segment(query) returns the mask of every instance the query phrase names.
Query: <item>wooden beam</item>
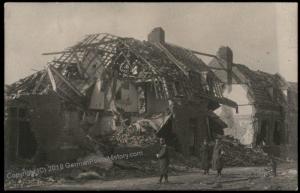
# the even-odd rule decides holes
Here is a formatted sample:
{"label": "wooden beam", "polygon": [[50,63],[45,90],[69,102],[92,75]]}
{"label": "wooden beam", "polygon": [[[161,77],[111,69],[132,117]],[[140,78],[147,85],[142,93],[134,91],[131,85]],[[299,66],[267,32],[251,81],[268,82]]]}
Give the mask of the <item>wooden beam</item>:
{"label": "wooden beam", "polygon": [[57,60],[53,60],[52,62],[60,64],[71,64],[75,65],[77,63],[70,62],[66,62]]}
{"label": "wooden beam", "polygon": [[227,69],[226,68],[222,68],[212,67],[208,66],[208,68],[216,70],[222,70],[227,71]]}
{"label": "wooden beam", "polygon": [[[100,34],[94,34],[90,36],[92,37],[84,42],[82,42],[84,43],[79,46],[85,45],[88,45],[96,39],[99,35]],[[101,40],[105,38],[107,36],[104,36]]]}
{"label": "wooden beam", "polygon": [[34,88],[33,90],[33,94],[35,94],[38,89],[39,88],[47,73],[46,70],[41,76],[37,84]]}
{"label": "wooden beam", "polygon": [[158,75],[157,70],[154,66],[153,68],[153,65],[152,65],[145,59],[139,54],[128,45],[126,43],[122,42],[121,43],[125,45],[129,51],[133,52],[133,54],[134,54],[148,65],[153,73],[156,75]]}
{"label": "wooden beam", "polygon": [[81,77],[85,76],[84,75],[82,71],[81,66],[82,65],[81,61],[80,61],[76,51],[74,50],[73,56],[74,55],[77,62],[77,66],[76,64],[78,70]]}
{"label": "wooden beam", "polygon": [[[89,61],[83,72],[85,74],[86,73],[88,69],[91,64],[97,57],[98,56],[96,52],[92,52],[93,53],[96,55],[92,56],[92,57]],[[91,52],[90,52],[90,53],[91,53]]]}
{"label": "wooden beam", "polygon": [[162,50],[162,51],[168,58],[170,60],[187,76],[188,76],[188,69],[187,69],[185,64],[184,64],[180,61],[165,47],[162,44],[158,43],[153,44]]}
{"label": "wooden beam", "polygon": [[[52,52],[42,53],[42,55],[55,55],[68,53],[72,53],[74,51],[69,50],[65,50],[65,51]],[[107,50],[101,49],[97,47],[94,49],[98,50],[102,50],[101,51],[113,54],[114,54],[116,53]],[[76,51],[82,51],[87,50],[82,48],[77,48]]]}
{"label": "wooden beam", "polygon": [[[105,47],[101,49],[99,49],[99,47],[95,49],[93,49],[94,53],[95,54],[89,62],[88,66],[85,68],[84,72],[85,74],[87,70],[91,63],[97,58],[98,54],[99,51],[106,52],[112,54],[116,54],[112,52],[107,50],[106,47],[107,49],[108,45],[105,45]],[[103,43],[104,39],[109,35],[105,35],[98,43]],[[97,69],[102,65],[100,65],[94,70],[97,71]],[[97,38],[99,35],[98,33],[98,35]],[[105,57],[105,54],[104,55]]]}
{"label": "wooden beam", "polygon": [[52,52],[42,53],[42,55],[56,55],[66,53],[70,53],[70,51],[61,51],[57,52]]}
{"label": "wooden beam", "polygon": [[117,41],[117,39],[115,39],[111,40],[102,42],[93,43],[85,45],[81,45],[76,48],[82,48],[93,47],[105,44],[111,43],[115,41]]}
{"label": "wooden beam", "polygon": [[194,50],[190,50],[189,48],[189,52],[190,51],[193,53],[200,55],[202,55],[215,58],[217,59],[217,56],[215,55],[205,53],[196,51]]}
{"label": "wooden beam", "polygon": [[[69,86],[69,88],[71,88],[74,92],[80,96],[82,96],[82,94],[70,83],[58,72],[56,70],[50,66],[49,66],[48,70],[50,70],[47,72],[50,72],[49,75],[52,75],[52,73],[53,71],[55,75],[59,77],[59,79],[65,83],[65,84]],[[53,75],[53,78],[53,79],[55,83],[55,79]]]}

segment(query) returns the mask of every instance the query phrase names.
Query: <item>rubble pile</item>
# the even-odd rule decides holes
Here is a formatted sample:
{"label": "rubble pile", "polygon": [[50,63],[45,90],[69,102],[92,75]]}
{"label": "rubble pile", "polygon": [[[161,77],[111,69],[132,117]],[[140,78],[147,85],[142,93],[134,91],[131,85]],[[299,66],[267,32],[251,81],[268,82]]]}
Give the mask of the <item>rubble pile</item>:
{"label": "rubble pile", "polygon": [[117,129],[112,136],[112,141],[115,141],[121,144],[139,145],[141,146],[150,145],[154,144],[158,142],[158,138],[157,138],[155,129],[146,121],[139,121],[127,127],[122,126]]}
{"label": "rubble pile", "polygon": [[248,148],[244,145],[243,145],[237,140],[228,136],[224,136],[221,138],[222,142],[222,143],[225,153],[224,158],[226,167],[227,166],[252,166],[265,165],[269,162],[269,158],[268,155],[261,150],[256,149],[252,148]]}
{"label": "rubble pile", "polygon": [[6,93],[8,97],[15,98],[19,96],[19,95],[34,94],[47,94],[51,89],[51,85],[49,81],[47,76],[47,72],[45,70],[41,70],[36,72],[31,75],[24,78],[10,85],[6,85],[5,88]]}

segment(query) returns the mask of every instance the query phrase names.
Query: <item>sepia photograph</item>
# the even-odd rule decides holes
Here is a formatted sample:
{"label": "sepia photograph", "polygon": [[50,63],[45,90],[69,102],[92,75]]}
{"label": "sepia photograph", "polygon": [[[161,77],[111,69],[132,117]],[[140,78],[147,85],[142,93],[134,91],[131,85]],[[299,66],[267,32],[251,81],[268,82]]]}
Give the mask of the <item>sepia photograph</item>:
{"label": "sepia photograph", "polygon": [[243,3],[165,2],[156,3],[136,2],[97,2],[33,3],[9,2],[4,5],[4,190],[158,190],[243,191],[298,190],[298,3],[252,2]]}

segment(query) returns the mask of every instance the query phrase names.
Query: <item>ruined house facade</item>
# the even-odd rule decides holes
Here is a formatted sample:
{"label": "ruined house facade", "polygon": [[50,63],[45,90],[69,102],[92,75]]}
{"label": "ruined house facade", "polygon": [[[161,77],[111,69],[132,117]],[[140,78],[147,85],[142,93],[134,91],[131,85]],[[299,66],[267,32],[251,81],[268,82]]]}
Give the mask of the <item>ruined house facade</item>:
{"label": "ruined house facade", "polygon": [[[233,53],[229,47],[221,47],[217,53],[218,58],[224,61],[223,63],[216,59],[214,59],[210,62],[209,66],[217,68],[213,70],[216,75],[224,84],[224,96],[225,96],[237,102],[238,106],[238,112],[233,111],[224,106],[216,110],[216,112],[230,127],[224,130],[226,134],[231,135],[240,140],[240,142],[246,145],[254,146],[261,145],[270,147],[274,147],[286,144],[287,135],[286,134],[286,127],[287,121],[286,117],[287,97],[287,85],[285,80],[278,74],[271,74],[260,71],[255,71],[250,69],[245,65],[233,63]],[[230,70],[229,74],[226,70]]]}
{"label": "ruined house facade", "polygon": [[292,150],[291,153],[290,157],[297,159],[298,157],[298,83],[294,82],[288,82],[287,97],[288,104],[287,105],[286,121],[287,123],[287,143],[289,144],[289,148]]}
{"label": "ruined house facade", "polygon": [[220,81],[202,60],[189,50],[166,42],[163,28],[156,28],[148,35],[148,41],[142,41],[131,38],[124,38],[105,33],[88,35],[85,39],[61,52],[45,53],[59,56],[49,62],[46,69],[42,70],[11,85],[7,90],[9,98],[6,104],[8,113],[6,131],[9,158],[13,160],[17,157],[42,160],[56,160],[69,159],[78,157],[82,148],[93,149],[91,137],[110,135],[121,126],[125,127],[134,124],[139,120],[146,119],[154,122],[158,118],[162,119],[155,128],[158,137],[166,138],[167,143],[174,145],[176,149],[188,155],[199,151],[200,144],[205,139],[212,140],[218,134],[222,135],[226,125],[213,111],[218,108],[221,104],[236,108],[237,104],[231,100],[223,97]]}

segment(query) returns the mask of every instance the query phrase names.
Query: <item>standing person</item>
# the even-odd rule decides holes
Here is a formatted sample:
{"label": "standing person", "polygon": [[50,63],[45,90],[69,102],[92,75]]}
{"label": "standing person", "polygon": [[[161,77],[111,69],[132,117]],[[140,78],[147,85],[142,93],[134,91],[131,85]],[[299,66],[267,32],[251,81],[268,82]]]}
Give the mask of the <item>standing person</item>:
{"label": "standing person", "polygon": [[213,152],[212,163],[212,168],[215,170],[217,170],[217,176],[221,176],[221,172],[223,168],[224,163],[222,162],[224,162],[223,158],[224,152],[222,146],[219,141],[219,139],[216,139],[216,141]]}
{"label": "standing person", "polygon": [[201,154],[201,165],[205,175],[208,174],[209,174],[210,162],[209,157],[210,159],[209,153],[210,153],[208,144],[206,139],[204,139],[203,144],[200,150]]}
{"label": "standing person", "polygon": [[165,183],[168,183],[168,173],[169,159],[168,148],[166,144],[164,139],[162,138],[160,138],[160,146],[161,144],[160,152],[157,154],[156,155],[159,160],[160,170],[160,176],[159,183],[161,183],[164,176],[165,180]]}

